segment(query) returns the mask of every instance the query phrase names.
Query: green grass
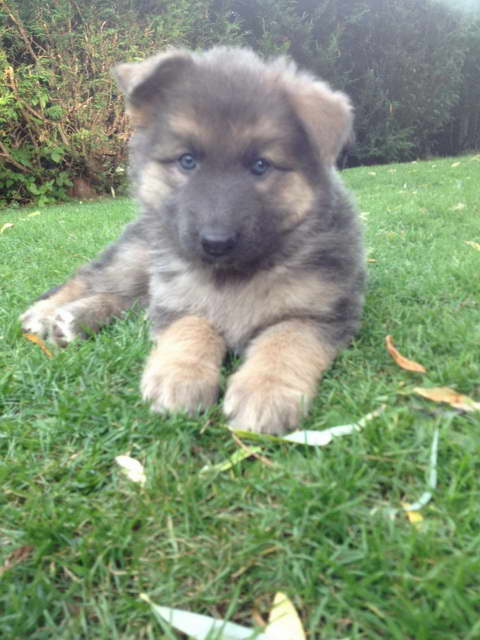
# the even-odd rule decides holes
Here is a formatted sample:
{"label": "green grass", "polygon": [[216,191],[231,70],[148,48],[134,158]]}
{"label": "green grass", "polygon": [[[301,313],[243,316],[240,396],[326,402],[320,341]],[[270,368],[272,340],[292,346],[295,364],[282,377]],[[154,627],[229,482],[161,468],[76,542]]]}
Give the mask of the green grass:
{"label": "green grass", "polygon": [[[147,592],[154,602],[230,619],[250,626],[253,609],[266,616],[275,591],[287,591],[299,610],[309,639],[473,640],[480,637],[480,495],[479,484],[480,414],[462,415],[409,394],[414,385],[448,385],[480,401],[480,253],[464,241],[480,241],[479,156],[350,170],[343,175],[355,193],[365,220],[370,262],[370,283],[363,328],[353,346],[342,354],[323,380],[306,428],[322,428],[350,422],[385,403],[386,411],[355,436],[340,438],[322,449],[266,444],[262,452],[275,466],[253,459],[215,477],[198,474],[204,464],[224,461],[238,446],[224,428],[219,408],[198,419],[153,416],[139,398],[138,381],[149,346],[147,325],[142,315],[132,313],[91,340],[54,353],[52,360],[21,335],[16,316],[42,291],[64,280],[74,267],[94,255],[132,216],[133,206],[125,200],[51,207],[29,218],[30,210],[0,211],[0,225],[14,223],[0,235],[0,406],[0,568],[0,636],[6,639],[122,639],[167,638],[138,594]],[[440,428],[438,486],[417,528],[400,512],[402,500],[415,501],[424,489],[432,434]],[[143,490],[123,476],[113,458],[126,452],[144,463],[148,480]],[[399,369],[383,347],[385,334],[392,334],[399,351],[428,368],[425,377]]]}

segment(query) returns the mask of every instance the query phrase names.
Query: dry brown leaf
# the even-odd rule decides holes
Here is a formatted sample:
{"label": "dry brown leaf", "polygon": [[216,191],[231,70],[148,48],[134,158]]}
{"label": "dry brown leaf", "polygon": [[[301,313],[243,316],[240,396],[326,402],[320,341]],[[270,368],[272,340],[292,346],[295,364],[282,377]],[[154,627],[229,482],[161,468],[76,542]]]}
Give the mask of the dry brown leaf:
{"label": "dry brown leaf", "polygon": [[53,356],[53,355],[47,347],[44,341],[36,335],[28,333],[24,333],[23,336],[28,340],[38,345],[43,352],[50,358],[54,357]]}
{"label": "dry brown leaf", "polygon": [[0,234],[1,234],[8,229],[14,227],[14,224],[12,223],[5,223],[1,226],[0,230]]}
{"label": "dry brown leaf", "polygon": [[465,244],[472,247],[473,248],[480,251],[480,243],[475,242],[471,241],[465,241]]}
{"label": "dry brown leaf", "polygon": [[447,403],[453,407],[465,411],[480,411],[480,402],[476,402],[469,397],[454,390],[448,387],[438,387],[426,388],[416,387],[412,390],[417,394],[432,401],[437,402]]}
{"label": "dry brown leaf", "polygon": [[16,565],[26,560],[31,554],[34,547],[26,545],[13,550],[5,560],[3,564],[0,568],[0,577],[2,577],[5,572],[12,568]]}
{"label": "dry brown leaf", "polygon": [[389,353],[398,365],[403,369],[415,372],[424,373],[426,372],[426,369],[420,364],[414,361],[408,359],[401,355],[399,351],[394,347],[392,336],[388,334],[385,339],[386,347]]}

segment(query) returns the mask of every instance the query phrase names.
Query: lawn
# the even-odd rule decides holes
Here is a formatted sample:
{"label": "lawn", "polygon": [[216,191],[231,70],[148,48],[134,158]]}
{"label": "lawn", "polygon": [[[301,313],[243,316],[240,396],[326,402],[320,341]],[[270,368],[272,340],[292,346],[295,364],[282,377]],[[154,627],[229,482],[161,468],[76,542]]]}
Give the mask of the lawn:
{"label": "lawn", "polygon": [[[249,626],[266,618],[275,591],[287,592],[299,612],[309,640],[363,640],[375,638],[425,640],[480,639],[480,412],[463,412],[412,394],[413,387],[449,386],[480,402],[480,248],[480,155],[443,160],[347,170],[343,176],[356,195],[365,225],[369,260],[369,289],[362,331],[322,380],[314,409],[302,427],[320,429],[353,422],[384,404],[385,410],[361,431],[336,439],[326,447],[264,442],[260,457],[249,459],[224,472],[199,473],[204,466],[226,460],[241,446],[225,428],[219,407],[196,419],[152,415],[141,400],[137,385],[149,346],[148,327],[142,314],[132,312],[93,338],[46,355],[39,346],[22,337],[17,318],[35,296],[59,282],[113,238],[135,211],[128,199],[0,212],[0,483],[0,636],[4,639],[174,639],[182,636],[162,629],[139,594],[146,593],[156,603],[227,619]],[[438,484],[416,525],[408,519],[401,502],[415,502],[426,488],[431,443],[439,429]],[[425,365],[427,374],[413,373],[400,368],[385,350],[385,335],[390,333],[402,354]],[[144,487],[126,478],[114,460],[125,453],[143,463],[147,479]]]}

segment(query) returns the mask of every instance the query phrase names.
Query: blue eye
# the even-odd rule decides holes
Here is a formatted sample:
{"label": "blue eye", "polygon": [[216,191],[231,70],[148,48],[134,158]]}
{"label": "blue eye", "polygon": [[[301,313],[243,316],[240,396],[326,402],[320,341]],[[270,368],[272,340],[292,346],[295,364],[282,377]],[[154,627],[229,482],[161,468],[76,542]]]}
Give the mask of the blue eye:
{"label": "blue eye", "polygon": [[197,167],[197,162],[192,153],[187,153],[180,156],[177,161],[181,168],[187,171],[191,171]]}
{"label": "blue eye", "polygon": [[250,166],[251,173],[257,176],[260,176],[265,174],[271,166],[269,162],[261,158],[257,158]]}

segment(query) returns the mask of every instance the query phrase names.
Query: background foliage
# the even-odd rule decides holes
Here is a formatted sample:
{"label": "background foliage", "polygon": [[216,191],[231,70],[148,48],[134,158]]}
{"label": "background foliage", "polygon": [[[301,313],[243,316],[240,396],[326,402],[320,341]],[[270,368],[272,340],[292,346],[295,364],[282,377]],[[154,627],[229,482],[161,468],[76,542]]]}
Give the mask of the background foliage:
{"label": "background foliage", "polygon": [[0,205],[32,202],[47,204],[73,195],[87,197],[96,193],[117,192],[123,188],[126,143],[129,128],[123,114],[123,105],[109,71],[118,61],[139,59],[170,44],[201,48],[220,43],[246,44],[266,54],[285,52],[352,96],[356,109],[357,142],[342,161],[350,165],[407,160],[432,154],[455,154],[480,148],[480,11],[451,9],[435,0],[204,0],[0,0],[0,171]]}

